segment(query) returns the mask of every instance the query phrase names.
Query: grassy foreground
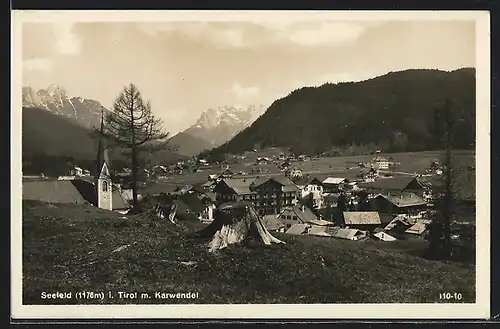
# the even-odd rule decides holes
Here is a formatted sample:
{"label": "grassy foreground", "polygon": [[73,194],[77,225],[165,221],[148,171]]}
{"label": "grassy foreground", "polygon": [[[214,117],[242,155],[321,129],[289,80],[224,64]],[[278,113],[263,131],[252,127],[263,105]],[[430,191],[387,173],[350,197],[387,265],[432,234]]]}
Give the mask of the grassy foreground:
{"label": "grassy foreground", "polygon": [[[207,253],[207,243],[188,236],[203,226],[199,222],[183,223],[178,226],[138,216],[122,218],[117,214],[90,207],[49,205],[26,202],[23,207],[23,304],[96,304],[235,303],[405,303],[422,302],[439,303],[439,293],[462,293],[462,301],[452,300],[447,302],[475,302],[475,269],[473,265],[428,261],[415,255],[423,245],[422,241],[399,241],[392,243],[371,241],[355,242],[326,238],[276,234],[286,245],[264,246],[252,241],[213,254]],[[157,298],[154,292],[177,293],[198,293],[195,299]],[[42,292],[72,292],[72,299],[41,299]],[[75,294],[82,291],[104,293],[104,298],[77,298]],[[118,291],[139,293],[136,299],[119,298]],[[141,293],[148,293],[150,298],[141,298]]]}

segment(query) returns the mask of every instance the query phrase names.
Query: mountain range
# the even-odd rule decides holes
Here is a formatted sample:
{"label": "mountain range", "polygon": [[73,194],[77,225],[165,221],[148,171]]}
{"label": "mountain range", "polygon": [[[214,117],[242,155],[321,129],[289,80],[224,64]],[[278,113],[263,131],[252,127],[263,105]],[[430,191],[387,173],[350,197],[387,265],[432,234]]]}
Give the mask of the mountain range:
{"label": "mountain range", "polygon": [[286,147],[297,153],[304,153],[314,155],[338,149],[355,148],[380,148],[388,152],[415,151],[440,148],[439,143],[433,134],[433,125],[435,125],[435,110],[442,106],[446,98],[452,100],[454,121],[453,136],[453,147],[465,149],[473,147],[475,139],[475,68],[464,68],[453,71],[446,71],[426,69],[414,69],[390,73],[361,82],[328,83],[318,87],[305,87],[295,90],[285,97],[274,101],[264,114],[228,142],[212,150],[209,155],[216,157],[230,153],[235,154],[251,150],[257,145],[261,147]]}
{"label": "mountain range", "polygon": [[70,97],[64,88],[55,85],[51,85],[45,89],[40,89],[36,91],[30,87],[23,87],[22,92],[22,103],[23,107],[36,108],[44,109],[53,114],[67,118],[82,126],[87,128],[98,127],[100,123],[101,115],[102,111],[107,111],[99,101],[78,97]]}
{"label": "mountain range", "polygon": [[266,108],[264,105],[257,106],[251,105],[247,107],[221,106],[215,108],[211,108],[201,114],[197,122],[183,132],[192,136],[197,137],[209,142],[211,144],[211,148],[219,146],[228,141],[241,131],[250,125],[256,120],[265,112]]}
{"label": "mountain range", "polygon": [[[96,142],[91,136],[93,128],[99,126],[102,112],[109,111],[98,101],[77,96],[69,96],[64,88],[51,84],[48,88],[36,90],[30,87],[23,87],[22,92],[23,118],[23,156],[28,160],[42,156],[57,158],[72,158],[83,162],[93,160],[96,155]],[[247,109],[226,106],[215,109],[210,109],[202,114],[196,123],[186,131],[177,134],[170,138],[170,145],[178,148],[174,151],[162,151],[155,157],[157,161],[172,161],[196,155],[202,151],[211,149],[219,144],[228,140],[247,125],[254,121],[263,109],[263,107],[257,108],[252,106]]]}

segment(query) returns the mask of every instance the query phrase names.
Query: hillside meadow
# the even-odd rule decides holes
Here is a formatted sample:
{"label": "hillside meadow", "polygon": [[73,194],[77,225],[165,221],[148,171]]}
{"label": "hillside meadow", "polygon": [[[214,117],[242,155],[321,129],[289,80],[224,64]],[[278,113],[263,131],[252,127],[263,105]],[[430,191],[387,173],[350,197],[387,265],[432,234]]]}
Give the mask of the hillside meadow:
{"label": "hillside meadow", "polygon": [[[178,225],[152,219],[145,215],[122,217],[114,213],[91,207],[71,205],[50,205],[34,202],[23,202],[23,304],[79,303],[92,304],[235,303],[440,303],[439,292],[459,292],[463,298],[459,302],[475,302],[475,266],[463,263],[430,261],[419,257],[426,243],[419,239],[389,243],[370,241],[358,242],[317,237],[276,234],[286,245],[265,246],[253,240],[213,253],[208,253],[207,241],[193,238],[192,234],[204,226],[198,222],[182,222]],[[174,293],[192,292],[199,294],[197,299],[125,299],[121,298],[54,300],[40,299],[43,291],[76,292],[80,291],[111,292],[116,296],[119,291],[145,293],[165,292]]]}

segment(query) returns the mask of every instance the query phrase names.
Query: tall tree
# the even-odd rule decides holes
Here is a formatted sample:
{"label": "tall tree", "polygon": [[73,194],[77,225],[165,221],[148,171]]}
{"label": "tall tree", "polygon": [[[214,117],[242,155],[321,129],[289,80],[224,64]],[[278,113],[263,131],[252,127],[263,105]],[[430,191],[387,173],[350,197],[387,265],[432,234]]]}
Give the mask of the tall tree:
{"label": "tall tree", "polygon": [[430,251],[433,255],[448,259],[451,255],[451,223],[454,217],[454,206],[453,169],[452,153],[453,131],[455,121],[454,110],[454,103],[448,98],[446,98],[443,106],[434,112],[434,120],[435,118],[433,133],[436,140],[436,144],[445,149],[444,154],[442,183],[435,187],[433,192],[434,196],[434,206],[432,210],[432,221],[428,238]]}
{"label": "tall tree", "polygon": [[108,112],[105,117],[103,131],[97,132],[102,136],[107,138],[112,141],[114,146],[129,150],[131,166],[131,186],[133,193],[133,205],[138,206],[138,175],[140,168],[140,161],[139,156],[141,152],[146,151],[151,152],[167,148],[167,139],[170,134],[162,132],[161,125],[161,120],[153,115],[151,109],[151,105],[149,101],[145,102],[138,88],[132,82],[129,85],[123,88],[114,102],[113,107],[113,111]]}

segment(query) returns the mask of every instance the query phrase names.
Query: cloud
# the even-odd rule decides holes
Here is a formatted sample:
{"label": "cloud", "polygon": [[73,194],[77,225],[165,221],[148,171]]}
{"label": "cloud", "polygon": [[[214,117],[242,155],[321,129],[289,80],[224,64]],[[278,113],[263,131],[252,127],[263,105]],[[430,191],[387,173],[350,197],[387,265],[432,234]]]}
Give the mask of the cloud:
{"label": "cloud", "polygon": [[52,70],[54,65],[53,61],[49,59],[45,58],[31,58],[33,59],[28,59],[24,61],[23,62],[23,69],[26,71],[42,71],[47,72]]}
{"label": "cloud", "polygon": [[201,22],[168,22],[164,23],[137,23],[136,28],[141,32],[154,37],[159,37],[174,33],[184,35],[196,40],[207,40],[217,45],[228,46],[238,48],[244,47],[246,46],[244,30],[233,26],[222,25],[217,23]]}
{"label": "cloud", "polygon": [[54,33],[56,38],[55,43],[55,48],[56,52],[60,55],[75,55],[79,54],[81,50],[82,42],[74,30],[74,23],[62,22],[64,23],[58,23],[53,25]]}
{"label": "cloud", "polygon": [[246,87],[241,86],[239,83],[234,83],[231,88],[231,90],[238,98],[242,99],[246,99],[254,97],[259,95],[261,93],[260,92],[259,88],[254,86]]}
{"label": "cloud", "polygon": [[334,22],[325,21],[321,22],[307,21],[277,21],[264,21],[255,23],[268,30],[274,36],[275,40],[279,40],[301,46],[317,46],[322,45],[331,46],[335,46],[352,43],[358,39],[370,28],[383,23],[370,21],[362,22],[356,21]]}

